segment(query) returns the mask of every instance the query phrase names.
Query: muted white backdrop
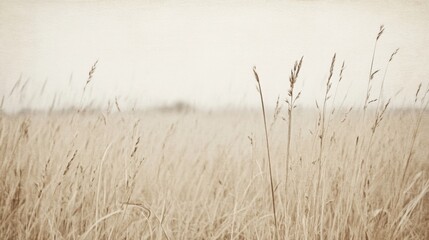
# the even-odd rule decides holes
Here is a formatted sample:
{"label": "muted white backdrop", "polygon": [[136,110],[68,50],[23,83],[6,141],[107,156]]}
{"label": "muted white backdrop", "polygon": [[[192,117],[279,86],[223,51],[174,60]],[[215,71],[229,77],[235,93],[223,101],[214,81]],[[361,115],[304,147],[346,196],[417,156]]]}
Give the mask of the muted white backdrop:
{"label": "muted white backdrop", "polygon": [[[187,102],[201,108],[252,107],[258,103],[252,69],[255,64],[260,75],[268,104],[273,106],[278,95],[286,96],[288,84],[288,74],[295,60],[304,55],[304,63],[297,87],[303,94],[299,104],[313,106],[315,101],[321,94],[327,76],[332,55],[337,52],[337,75],[342,61],[346,62],[344,78],[339,90],[340,98],[347,93],[346,105],[361,105],[364,99],[374,41],[380,25],[384,24],[386,29],[378,46],[375,68],[383,71],[391,53],[397,48],[401,49],[391,65],[386,79],[385,97],[395,96],[394,103],[399,106],[405,104],[403,99],[410,99],[419,83],[428,84],[429,77],[429,1],[195,1],[0,1],[0,97],[4,96],[4,108],[11,111],[27,107],[42,109],[49,107],[55,96],[57,109],[78,104],[91,66],[98,59],[97,68],[84,99],[86,104],[92,101],[94,105],[102,107],[117,97],[123,108],[156,106],[181,101]],[[380,73],[374,81],[374,90],[377,91],[382,75]],[[14,93],[9,93],[19,78],[22,82]],[[46,86],[42,95],[41,90],[46,80]]]}

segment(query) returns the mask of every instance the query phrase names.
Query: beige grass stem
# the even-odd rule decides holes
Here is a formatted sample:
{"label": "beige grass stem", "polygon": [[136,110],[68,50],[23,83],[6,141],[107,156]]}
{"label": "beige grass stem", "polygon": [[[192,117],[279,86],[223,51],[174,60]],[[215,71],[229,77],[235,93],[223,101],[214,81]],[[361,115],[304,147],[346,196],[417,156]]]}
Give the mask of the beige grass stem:
{"label": "beige grass stem", "polygon": [[363,121],[365,121],[365,119],[366,111],[370,102],[371,84],[372,81],[375,75],[379,70],[374,71],[373,69],[374,67],[374,61],[375,59],[377,46],[378,42],[384,31],[385,30],[384,25],[381,25],[375,41],[373,50],[370,68],[368,80],[367,87],[366,95],[363,109],[364,109],[363,117]]}
{"label": "beige grass stem", "polygon": [[300,91],[295,97],[294,92],[294,90],[295,84],[298,78],[299,73],[302,65],[303,57],[298,61],[300,62],[296,61],[294,67],[291,71],[291,73],[289,79],[289,84],[288,97],[290,97],[286,99],[286,103],[288,104],[288,133],[287,140],[286,159],[286,163],[285,190],[287,195],[288,179],[289,174],[290,154],[290,150],[292,134],[292,123],[293,111],[295,107],[296,109],[296,103],[297,99],[300,97],[301,93]]}
{"label": "beige grass stem", "polygon": [[254,73],[257,84],[257,89],[259,93],[261,104],[263,119],[264,123],[265,137],[266,143],[267,153],[269,168],[269,172],[270,184],[272,203],[273,216],[274,220],[274,224],[277,240],[278,238],[278,233],[279,235],[278,229],[276,212],[276,208],[274,191],[274,187],[272,169],[269,140],[267,126],[266,115],[264,101],[263,94],[261,86],[259,77],[256,71],[256,67],[253,67],[253,73]]}

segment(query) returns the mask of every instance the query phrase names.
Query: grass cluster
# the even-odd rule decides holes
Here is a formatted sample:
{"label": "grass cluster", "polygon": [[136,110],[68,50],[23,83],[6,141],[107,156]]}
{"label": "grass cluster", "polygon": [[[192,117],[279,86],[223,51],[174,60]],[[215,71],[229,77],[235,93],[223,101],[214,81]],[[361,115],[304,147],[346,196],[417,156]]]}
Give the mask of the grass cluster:
{"label": "grass cluster", "polygon": [[[264,134],[259,129],[262,123],[258,114],[247,112],[206,114],[202,113],[174,114],[153,112],[142,115],[113,114],[108,116],[105,124],[102,115],[66,115],[1,117],[0,152],[2,159],[0,167],[1,180],[0,215],[1,223],[0,234],[5,239],[166,239],[211,239],[228,238],[239,239],[274,239],[276,232],[273,224],[272,201],[269,186]],[[319,137],[315,134],[314,117],[306,111],[296,111],[296,124],[290,154],[290,169],[287,189],[285,183],[286,140],[282,121],[275,124],[270,133],[278,232],[280,238],[303,239],[358,239],[367,237],[371,239],[424,239],[428,237],[429,207],[428,116],[422,117],[420,130],[415,137],[413,130],[419,118],[415,112],[389,112],[369,146],[370,124],[364,129],[359,128],[359,115],[352,113],[343,121],[342,117],[332,118],[331,128],[326,134],[320,185],[317,191],[319,169],[318,158]]]}

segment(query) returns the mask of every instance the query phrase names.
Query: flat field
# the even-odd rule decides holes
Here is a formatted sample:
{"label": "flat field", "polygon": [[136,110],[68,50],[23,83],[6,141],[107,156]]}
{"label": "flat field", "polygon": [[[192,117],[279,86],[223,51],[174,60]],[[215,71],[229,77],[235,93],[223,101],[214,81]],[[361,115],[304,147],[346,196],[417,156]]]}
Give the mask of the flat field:
{"label": "flat field", "polygon": [[417,109],[403,110],[388,110],[373,132],[372,127],[376,117],[374,112],[368,111],[364,121],[362,112],[342,110],[327,113],[324,124],[320,124],[318,112],[298,109],[294,115],[291,139],[288,176],[286,180],[287,142],[287,112],[273,117],[272,111],[267,114],[277,226],[274,222],[263,120],[260,111],[174,112],[153,111],[128,113],[67,113],[0,115],[0,236],[4,239],[275,239],[340,239],[429,239],[429,115]]}

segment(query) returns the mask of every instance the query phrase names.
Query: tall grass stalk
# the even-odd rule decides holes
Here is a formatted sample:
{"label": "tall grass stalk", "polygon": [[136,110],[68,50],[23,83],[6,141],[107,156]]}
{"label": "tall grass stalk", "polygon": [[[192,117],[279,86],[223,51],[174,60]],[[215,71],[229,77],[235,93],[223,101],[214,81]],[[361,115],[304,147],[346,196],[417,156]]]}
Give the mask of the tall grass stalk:
{"label": "tall grass stalk", "polygon": [[[327,103],[330,98],[330,91],[332,87],[332,79],[335,63],[336,57],[335,53],[331,62],[329,74],[326,84],[326,88],[323,102],[323,106],[320,114],[319,139],[319,144],[318,167],[319,165],[318,172],[318,179],[317,184],[316,193],[315,197],[320,197],[319,193],[321,186],[323,172],[323,167],[324,163],[323,162],[322,155],[324,147],[324,141],[326,133],[326,128],[325,123],[326,115]],[[320,226],[319,228],[320,232],[320,239],[323,239],[323,235],[324,207],[324,195],[323,190],[321,196],[322,201],[320,201],[321,204],[320,209],[321,213],[319,222]]]}
{"label": "tall grass stalk", "polygon": [[288,134],[287,139],[286,160],[286,166],[285,187],[285,191],[287,195],[288,179],[289,173],[290,155],[290,151],[292,132],[292,123],[293,109],[297,107],[296,106],[295,104],[297,100],[300,97],[301,93],[300,91],[295,97],[294,92],[294,90],[295,84],[298,78],[299,73],[302,65],[303,57],[301,57],[300,62],[296,61],[294,67],[291,71],[291,73],[289,79],[289,87],[288,94],[289,98],[285,99],[288,106]]}
{"label": "tall grass stalk", "polygon": [[390,64],[393,60],[395,55],[398,53],[399,49],[398,47],[391,55],[387,63],[383,76],[382,82],[381,84],[378,99],[377,113],[379,111],[382,106],[384,99],[384,93],[383,95],[385,81]]}
{"label": "tall grass stalk", "polygon": [[[371,127],[371,131],[365,156],[361,159],[360,171],[361,171],[366,170],[366,166],[364,169],[364,165],[368,160],[373,143],[375,134],[376,131],[384,117],[387,109],[389,106],[391,101],[390,97],[383,107],[384,98],[383,93],[384,85],[389,67],[390,63],[393,61],[393,57],[398,53],[399,49],[396,49],[391,55],[387,63],[383,76],[379,92],[379,95],[377,99],[375,99],[378,103],[376,108],[375,113],[374,121]],[[366,175],[364,179],[365,179],[363,187],[363,194],[366,200],[368,196],[368,192],[369,184],[367,180],[371,176],[368,176],[369,172],[365,171]]]}
{"label": "tall grass stalk", "polygon": [[[379,92],[379,95],[377,99],[373,100],[378,102],[376,109],[374,120],[374,122],[371,127],[371,134],[369,139],[368,146],[366,154],[366,156],[362,161],[366,160],[369,156],[370,150],[372,145],[375,132],[380,123],[383,119],[386,111],[388,107],[390,104],[391,99],[388,100],[386,104],[385,103],[383,107],[384,97],[383,95],[384,85],[389,67],[390,63],[393,61],[393,57],[398,53],[399,49],[398,47],[391,55],[387,63],[383,76]],[[368,92],[367,95],[368,97]]]}
{"label": "tall grass stalk", "polygon": [[363,109],[364,109],[363,117],[363,121],[365,121],[366,112],[368,107],[368,105],[371,101],[370,102],[371,83],[376,73],[380,71],[378,70],[373,71],[374,65],[374,63],[376,52],[378,42],[384,31],[385,30],[384,25],[381,25],[375,41],[373,50],[370,68],[367,86],[366,95]]}
{"label": "tall grass stalk", "polygon": [[331,62],[329,74],[326,84],[325,94],[324,97],[323,102],[323,106],[319,115],[320,126],[319,127],[319,132],[320,132],[318,136],[319,138],[319,153],[318,157],[319,169],[318,175],[317,190],[319,189],[321,180],[322,164],[323,166],[322,156],[324,144],[325,134],[326,130],[325,123],[326,115],[327,103],[330,98],[330,92],[332,85],[331,79],[332,79],[334,67],[335,66],[336,54],[334,54],[334,55]]}
{"label": "tall grass stalk", "polygon": [[270,189],[271,191],[272,206],[274,222],[274,225],[276,233],[276,237],[278,240],[278,234],[279,234],[277,222],[276,209],[274,190],[273,176],[272,171],[272,166],[270,153],[270,149],[268,133],[267,126],[266,115],[264,101],[263,94],[261,86],[259,77],[256,71],[256,67],[253,67],[253,71],[257,84],[257,89],[260,97],[262,112],[264,125],[266,144],[267,153],[269,168]]}
{"label": "tall grass stalk", "polygon": [[80,101],[80,106],[79,104],[78,112],[82,111],[83,109],[83,99],[87,88],[89,84],[92,80],[99,60],[97,59],[92,66],[88,74],[88,77],[85,83],[82,93]]}

